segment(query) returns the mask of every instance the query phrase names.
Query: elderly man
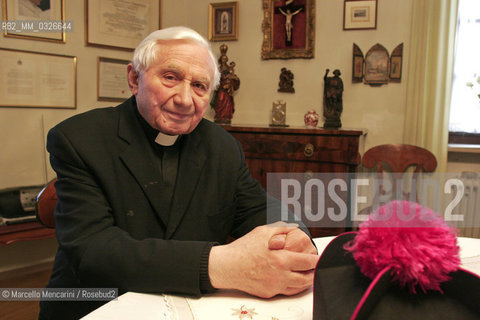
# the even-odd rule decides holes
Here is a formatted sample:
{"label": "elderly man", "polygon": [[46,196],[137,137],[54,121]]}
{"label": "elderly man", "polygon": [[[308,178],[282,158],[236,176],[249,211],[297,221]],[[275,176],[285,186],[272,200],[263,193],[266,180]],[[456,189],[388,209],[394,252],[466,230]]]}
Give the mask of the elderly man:
{"label": "elderly man", "polygon": [[[133,96],[117,107],[97,109],[67,119],[49,131],[47,144],[52,166],[58,178],[56,185],[58,200],[55,216],[59,246],[48,288],[102,287],[118,288],[120,293],[128,291],[160,293],[165,292],[197,295],[219,289],[237,289],[263,298],[281,294],[292,295],[312,285],[313,273],[318,257],[309,237],[297,227],[287,225],[263,226],[266,222],[266,193],[250,175],[239,143],[220,127],[203,118],[212,92],[218,84],[219,75],[215,59],[206,40],[192,30],[181,26],[153,32],[143,40],[135,50],[133,60],[127,67],[128,80]],[[40,319],[77,319],[99,306],[103,302],[41,302]],[[237,239],[227,244],[229,234]]]}

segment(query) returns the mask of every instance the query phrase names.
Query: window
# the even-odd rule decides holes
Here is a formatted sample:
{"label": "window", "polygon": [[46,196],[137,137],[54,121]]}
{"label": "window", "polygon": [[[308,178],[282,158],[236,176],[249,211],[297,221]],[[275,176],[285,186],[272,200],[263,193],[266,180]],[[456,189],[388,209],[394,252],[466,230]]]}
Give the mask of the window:
{"label": "window", "polygon": [[450,121],[449,125],[450,137],[450,143],[467,143],[480,144],[480,40],[480,0],[459,0],[458,13],[458,21],[456,39],[456,45],[450,114]]}

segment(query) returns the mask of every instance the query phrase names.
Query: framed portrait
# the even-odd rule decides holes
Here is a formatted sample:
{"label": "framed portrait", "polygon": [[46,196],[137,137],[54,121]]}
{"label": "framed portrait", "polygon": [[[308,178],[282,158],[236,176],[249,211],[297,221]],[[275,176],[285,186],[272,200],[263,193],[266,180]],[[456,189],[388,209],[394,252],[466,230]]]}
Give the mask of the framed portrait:
{"label": "framed portrait", "polygon": [[76,77],[76,57],[35,52],[5,49],[0,49],[0,79],[2,79],[2,84],[0,87],[0,107],[25,107],[48,108],[68,108],[72,109],[76,108],[76,86],[77,82]]}
{"label": "framed portrait", "polygon": [[87,45],[132,50],[150,33],[160,28],[160,19],[161,1],[159,0],[85,0],[86,10],[86,39]]}
{"label": "framed portrait", "polygon": [[372,85],[379,85],[388,83],[389,79],[389,70],[390,58],[388,52],[385,47],[380,44],[376,44],[369,50],[365,56],[364,67],[364,83]]}
{"label": "framed portrait", "polygon": [[97,100],[102,101],[115,101],[122,102],[131,96],[131,92],[128,85],[127,76],[127,66],[130,61],[103,57],[98,57],[97,62]]}
{"label": "framed portrait", "polygon": [[238,2],[224,2],[222,3],[213,3],[209,4],[209,35],[208,39],[211,41],[223,41],[238,40],[238,25],[239,7]]}
{"label": "framed portrait", "polygon": [[401,82],[402,73],[403,51],[403,43],[401,43],[394,49],[391,55],[390,60],[390,81],[393,82]]}
{"label": "framed portrait", "polygon": [[65,32],[73,32],[73,21],[65,21],[65,5],[64,0],[2,0],[3,10],[3,14],[2,29],[5,37],[12,37],[26,39],[65,43]]}
{"label": "framed portrait", "polygon": [[377,0],[344,0],[344,20],[343,29],[346,30],[372,29],[376,29],[377,19]]}
{"label": "framed portrait", "polygon": [[264,35],[261,55],[262,59],[281,59],[304,58],[314,58],[315,22],[315,0],[263,0],[264,17],[262,28]]}

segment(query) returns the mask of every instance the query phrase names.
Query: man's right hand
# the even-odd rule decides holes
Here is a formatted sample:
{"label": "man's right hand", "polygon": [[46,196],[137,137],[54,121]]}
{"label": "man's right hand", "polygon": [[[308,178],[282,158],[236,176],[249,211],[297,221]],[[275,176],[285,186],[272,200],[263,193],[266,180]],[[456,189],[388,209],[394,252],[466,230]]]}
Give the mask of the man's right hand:
{"label": "man's right hand", "polygon": [[309,236],[302,230],[298,228],[288,231],[288,233],[281,233],[273,235],[270,239],[268,245],[270,249],[275,250],[284,249],[296,252],[308,253],[313,254],[317,254],[318,252],[316,248],[313,244]]}
{"label": "man's right hand", "polygon": [[[291,250],[286,249],[271,250],[269,242],[272,237],[280,234],[299,239],[303,238],[297,231],[304,233],[296,226],[290,226],[286,225],[269,225],[258,227],[242,237],[226,245],[212,247],[209,259],[209,275],[212,286],[219,289],[237,289],[259,297],[266,298],[272,297],[278,294],[292,295],[300,292],[310,287],[313,282],[314,270],[319,258],[315,251],[308,249],[304,253],[301,249]],[[295,240],[294,248],[301,248]]]}

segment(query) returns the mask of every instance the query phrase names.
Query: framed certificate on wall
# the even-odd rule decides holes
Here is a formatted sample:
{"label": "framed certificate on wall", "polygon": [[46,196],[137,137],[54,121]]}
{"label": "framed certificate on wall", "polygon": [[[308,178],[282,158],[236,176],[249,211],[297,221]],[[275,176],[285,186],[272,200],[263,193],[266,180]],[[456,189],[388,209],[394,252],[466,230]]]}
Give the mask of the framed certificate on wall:
{"label": "framed certificate on wall", "polygon": [[0,107],[26,107],[49,108],[76,108],[76,57],[26,51],[22,51],[6,49],[0,49]]}
{"label": "framed certificate on wall", "polygon": [[100,101],[113,101],[122,102],[131,96],[131,92],[128,85],[127,76],[127,66],[130,61],[126,60],[115,59],[102,57],[98,57],[97,64],[98,71],[97,72],[98,77],[97,88],[97,99]]}
{"label": "framed certificate on wall", "polygon": [[160,12],[161,0],[104,0],[100,1],[94,0],[86,0],[86,25],[87,45],[98,46],[112,47],[120,49],[133,50],[146,36],[160,27]]}

